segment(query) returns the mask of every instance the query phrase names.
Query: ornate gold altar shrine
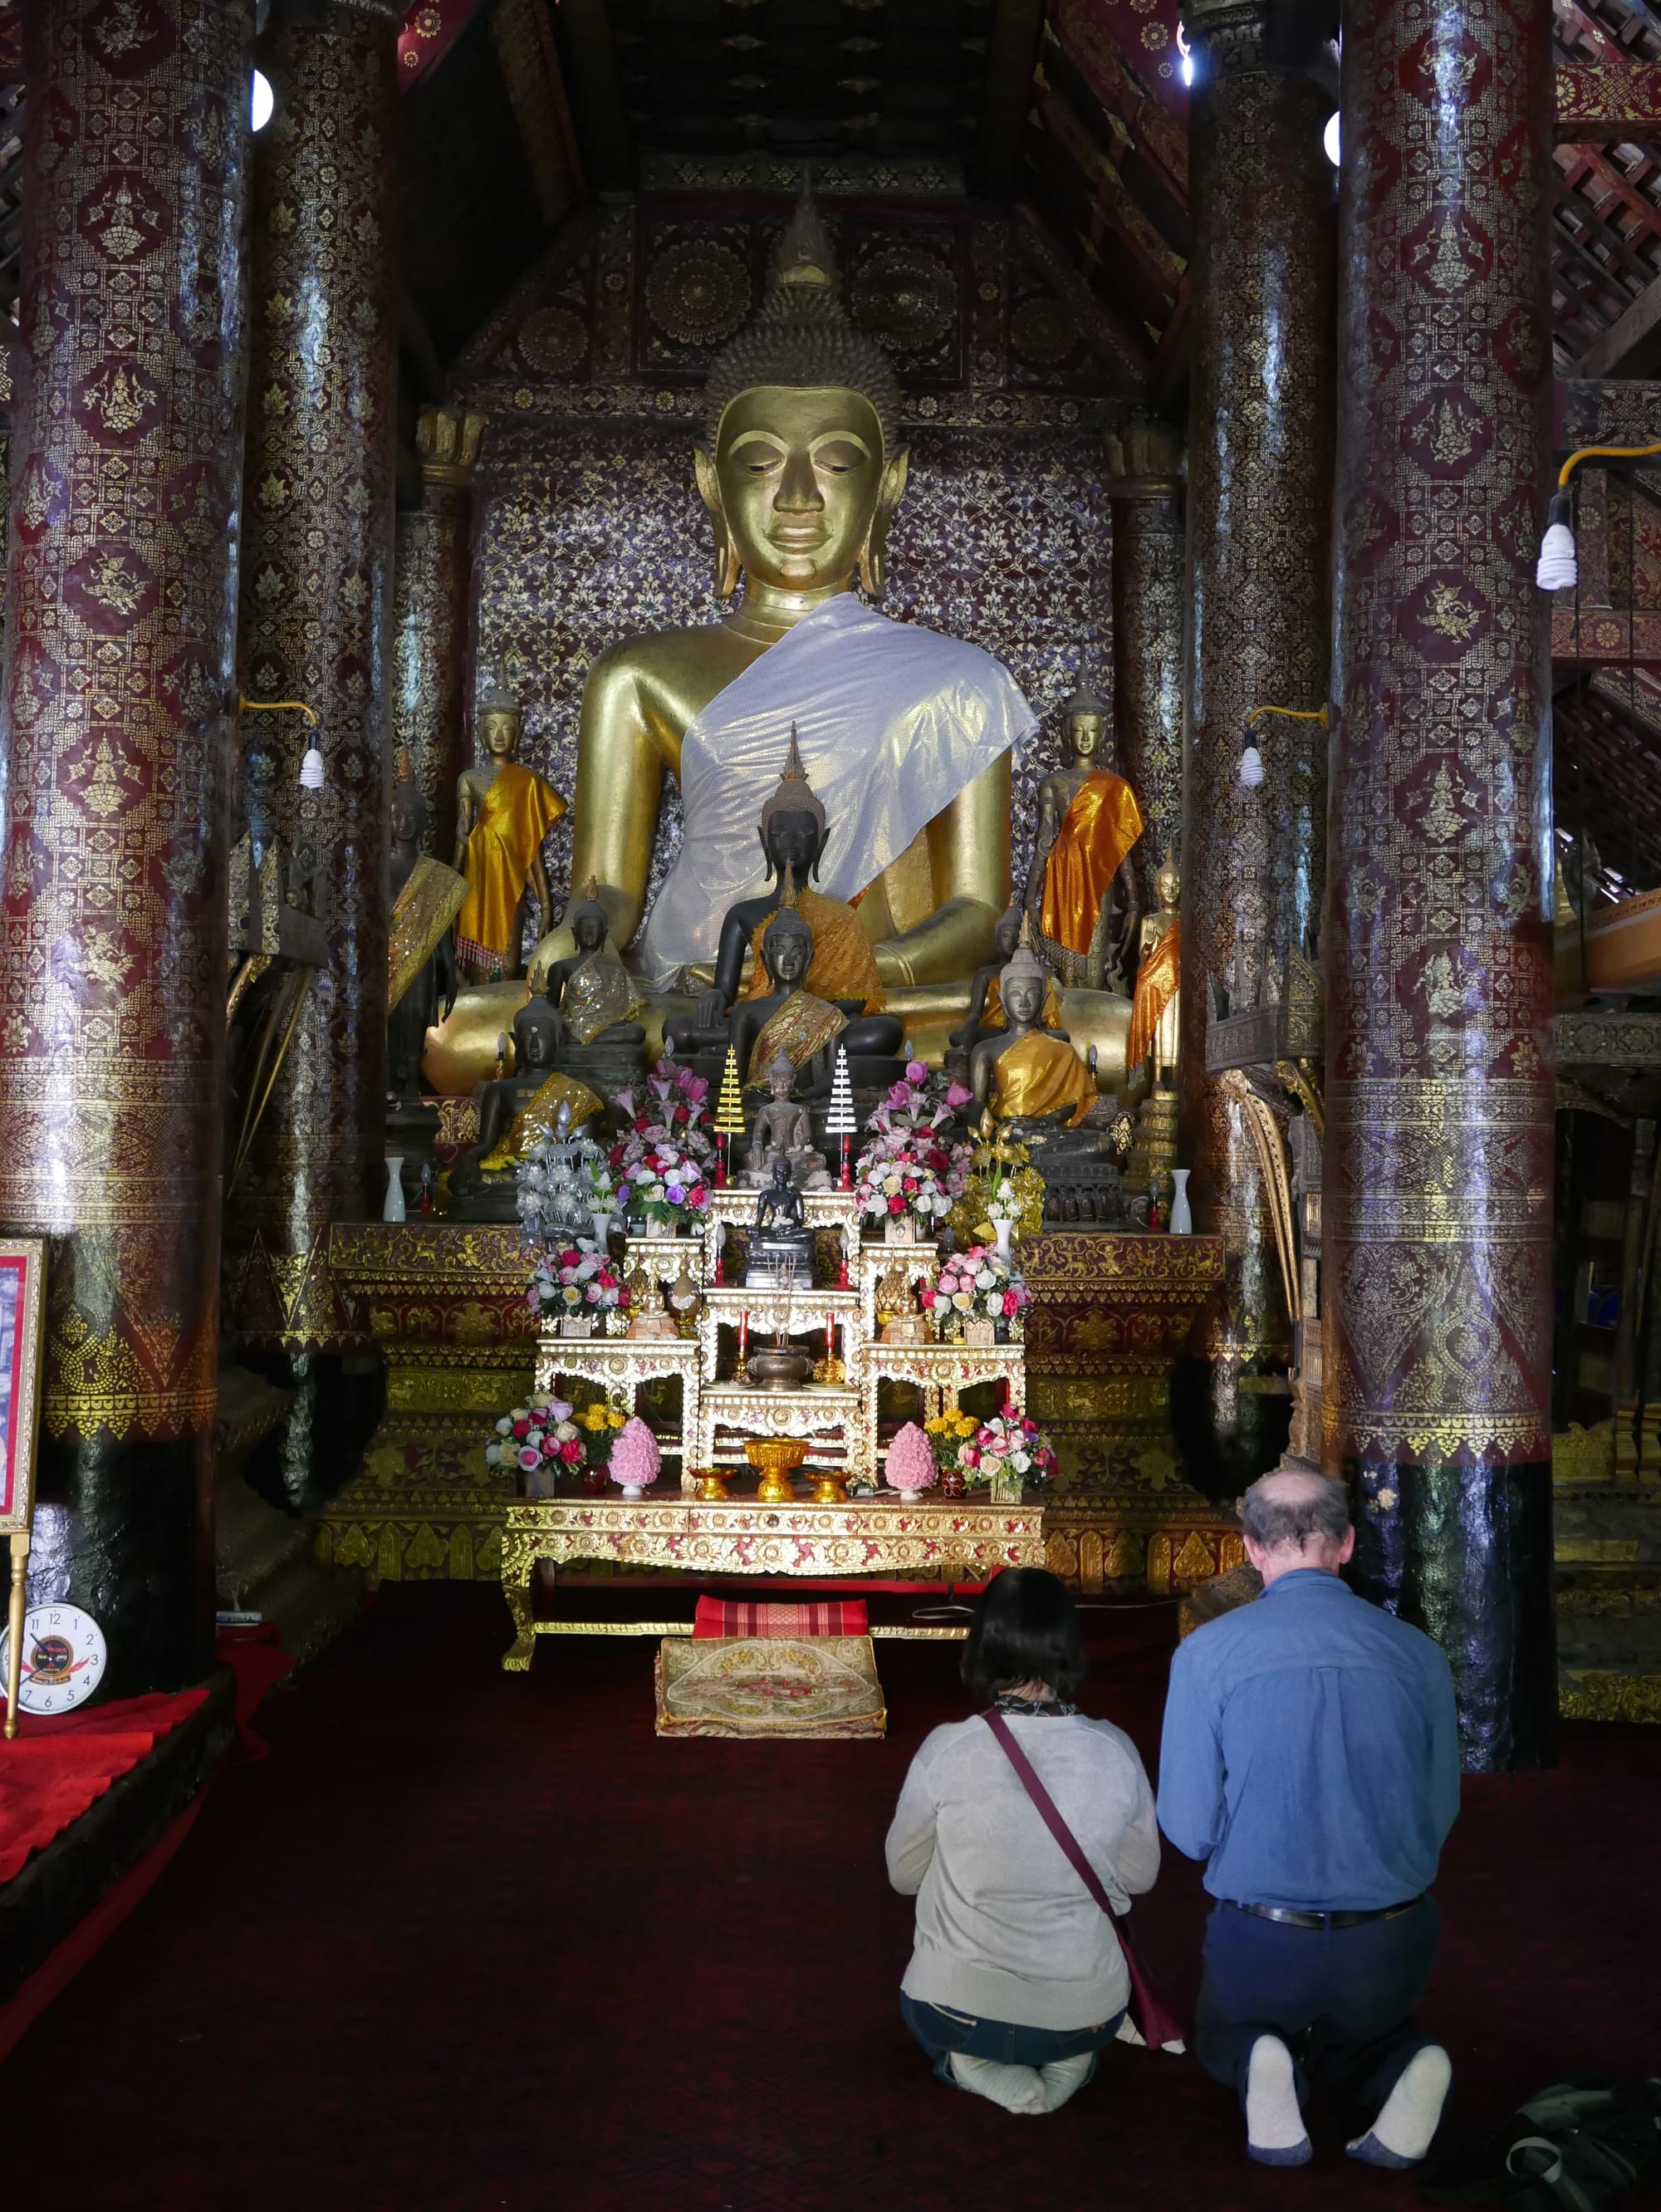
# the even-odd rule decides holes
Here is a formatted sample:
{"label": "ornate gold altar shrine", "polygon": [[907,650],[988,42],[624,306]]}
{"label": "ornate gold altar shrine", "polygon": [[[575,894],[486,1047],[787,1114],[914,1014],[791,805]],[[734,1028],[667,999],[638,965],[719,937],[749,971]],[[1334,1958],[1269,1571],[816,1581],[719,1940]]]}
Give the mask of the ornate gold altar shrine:
{"label": "ornate gold altar shrine", "polygon": [[[483,1463],[494,1419],[536,1383],[577,1376],[627,1390],[666,1373],[682,1376],[696,1467],[740,1463],[743,1449],[725,1415],[756,1416],[759,1392],[730,1382],[705,1388],[697,1339],[541,1340],[524,1297],[525,1269],[516,1228],[433,1223],[336,1224],[329,1254],[338,1286],[387,1361],[387,1407],[358,1478],[318,1516],[317,1549],[323,1560],[366,1569],[375,1580],[497,1577],[512,1485]],[[1172,1453],[1166,1421],[1171,1367],[1223,1270],[1218,1239],[1068,1231],[1029,1240],[1021,1259],[1034,1302],[1027,1316],[1025,1407],[1048,1427],[1061,1462],[1058,1480],[1042,1511],[1046,1563],[1082,1588],[1186,1589],[1237,1563],[1241,1553],[1232,1514],[1210,1505],[1184,1482]],[[845,1351],[857,1334],[873,1364],[839,1412],[845,1433],[809,1436],[809,1456],[858,1469],[883,1379],[920,1384],[928,1410],[973,1382],[1019,1373],[1021,1346],[875,1343],[878,1299],[897,1300],[897,1279],[930,1272],[933,1248],[875,1243],[863,1247],[858,1285],[791,1294],[821,1323],[833,1316]],[[712,1347],[746,1309],[756,1330],[768,1326],[777,1292],[730,1285],[710,1287],[697,1326]],[[627,1263],[669,1279],[691,1255],[688,1239],[629,1239]],[[810,1225],[833,1239],[848,1200],[831,1191],[805,1194]],[[737,1220],[754,1194],[721,1190],[701,1257],[712,1275],[714,1222]],[[858,1498],[839,1511],[864,1515],[891,1502]],[[648,1502],[655,1516],[673,1498],[661,1488]],[[795,1399],[809,1393],[774,1396],[779,1419]],[[603,1548],[613,1565],[642,1565]]]}

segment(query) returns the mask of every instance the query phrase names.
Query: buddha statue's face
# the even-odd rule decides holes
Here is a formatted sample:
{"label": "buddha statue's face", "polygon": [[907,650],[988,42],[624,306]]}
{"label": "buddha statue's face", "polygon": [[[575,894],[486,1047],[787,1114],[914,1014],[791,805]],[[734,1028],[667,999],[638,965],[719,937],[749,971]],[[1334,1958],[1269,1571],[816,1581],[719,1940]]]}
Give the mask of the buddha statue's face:
{"label": "buddha statue's face", "polygon": [[521,732],[521,719],[518,712],[494,709],[482,714],[479,723],[479,740],[485,752],[494,761],[511,760],[516,750]]}
{"label": "buddha statue's face", "polygon": [[1180,885],[1179,872],[1173,863],[1167,860],[1160,869],[1155,878],[1155,890],[1161,906],[1168,909],[1174,909],[1178,904]]}
{"label": "buddha statue's face", "polygon": [[554,1049],[554,1035],[551,1019],[526,1019],[522,1017],[515,1024],[515,1038],[518,1064],[521,1073],[547,1069],[551,1063]]}
{"label": "buddha statue's face", "polygon": [[1011,1026],[1029,1027],[1037,1024],[1044,1002],[1045,985],[1041,979],[1021,975],[1003,985],[999,995]]}
{"label": "buddha statue's face", "polygon": [[774,1103],[783,1103],[788,1099],[792,1080],[792,1073],[784,1069],[775,1069],[769,1072],[767,1077],[767,1089]]}
{"label": "buddha statue's face", "polygon": [[994,948],[999,957],[999,966],[1006,965],[1013,957],[1019,942],[1022,916],[1020,909],[1009,909],[1001,915],[994,928]]}
{"label": "buddha statue's face", "polygon": [[1076,759],[1082,763],[1093,763],[1105,750],[1105,733],[1102,718],[1094,713],[1072,715],[1069,720],[1069,738]]}
{"label": "buddha statue's face", "polygon": [[864,547],[882,531],[905,483],[906,454],[885,461],[882,432],[875,410],[862,394],[846,389],[795,389],[765,386],[743,392],[726,407],[720,422],[714,456],[697,454],[699,487],[706,504],[729,535],[739,563],[751,582],[794,593],[839,587],[850,581]]}
{"label": "buddha statue's face", "polygon": [[777,988],[789,991],[801,984],[811,963],[812,945],[810,939],[794,931],[774,937],[764,945],[767,963]]}
{"label": "buddha statue's face", "polygon": [[419,790],[412,785],[401,781],[394,783],[391,804],[391,824],[393,841],[401,846],[417,842],[421,833],[422,803]]}
{"label": "buddha statue's face", "polygon": [[607,926],[604,915],[585,908],[576,915],[572,922],[573,940],[580,954],[591,954],[601,948],[607,933]]}
{"label": "buddha statue's face", "polygon": [[806,811],[782,810],[773,816],[761,836],[771,868],[782,883],[787,866],[793,868],[797,884],[806,883],[820,856],[820,832],[816,817]]}

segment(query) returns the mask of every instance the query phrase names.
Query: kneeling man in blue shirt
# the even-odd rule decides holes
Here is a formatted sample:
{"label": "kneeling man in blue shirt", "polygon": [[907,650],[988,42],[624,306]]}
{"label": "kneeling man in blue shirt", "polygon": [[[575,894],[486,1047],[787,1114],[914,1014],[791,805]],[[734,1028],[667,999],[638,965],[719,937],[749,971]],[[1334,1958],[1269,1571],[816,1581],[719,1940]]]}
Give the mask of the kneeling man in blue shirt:
{"label": "kneeling man in blue shirt", "polygon": [[1338,1576],[1355,1541],[1342,1486],[1316,1474],[1273,1474],[1253,1484],[1240,1504],[1246,1553],[1265,1584],[1261,1598],[1197,1629],[1174,1655],[1164,1721],[1158,1796],[1159,1824],[1179,1850],[1208,1863],[1204,1886],[1217,1901],[1209,1920],[1194,2047],[1204,2068],[1241,2094],[1250,2157],[1272,2166],[1303,2165],[1312,2154],[1300,2112],[1312,2079],[1330,2082],[1355,2100],[1363,2130],[1349,2144],[1349,2155],[1379,2166],[1411,2166],[1428,2153],[1450,2083],[1448,2055],[1415,2028],[1413,2015],[1434,1958],[1440,1913],[1428,1892],[1458,1805],[1459,1759],[1453,1689],[1446,1657],[1430,1638],[1352,1593]]}

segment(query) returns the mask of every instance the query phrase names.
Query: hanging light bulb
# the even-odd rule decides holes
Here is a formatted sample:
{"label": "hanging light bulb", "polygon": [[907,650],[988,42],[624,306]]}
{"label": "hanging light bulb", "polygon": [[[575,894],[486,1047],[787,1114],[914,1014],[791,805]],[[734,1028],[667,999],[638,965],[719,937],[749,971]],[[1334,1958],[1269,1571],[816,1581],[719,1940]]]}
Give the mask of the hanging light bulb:
{"label": "hanging light bulb", "polygon": [[1261,753],[1254,742],[1248,741],[1240,756],[1239,769],[1239,781],[1243,788],[1252,791],[1261,787],[1264,781],[1265,772]]}
{"label": "hanging light bulb", "polygon": [[1548,526],[1542,541],[1536,576],[1537,587],[1549,592],[1574,586],[1578,580],[1578,561],[1574,538],[1569,526],[1570,496],[1566,489],[1555,494],[1549,505]]}
{"label": "hanging light bulb", "polygon": [[270,81],[261,70],[256,69],[252,74],[251,100],[251,126],[253,133],[259,133],[270,120],[274,109],[274,92]]}
{"label": "hanging light bulb", "polygon": [[321,752],[317,747],[309,747],[303,756],[299,772],[299,780],[301,789],[310,791],[321,791],[324,783],[324,761]]}
{"label": "hanging light bulb", "polygon": [[1335,110],[1327,120],[1323,135],[1323,145],[1327,159],[1335,168],[1341,167],[1341,124],[1340,111]]}
{"label": "hanging light bulb", "polygon": [[1193,63],[1191,52],[1184,25],[1179,21],[1177,26],[1176,37],[1180,59],[1180,70],[1181,81],[1185,87],[1191,87],[1193,81]]}

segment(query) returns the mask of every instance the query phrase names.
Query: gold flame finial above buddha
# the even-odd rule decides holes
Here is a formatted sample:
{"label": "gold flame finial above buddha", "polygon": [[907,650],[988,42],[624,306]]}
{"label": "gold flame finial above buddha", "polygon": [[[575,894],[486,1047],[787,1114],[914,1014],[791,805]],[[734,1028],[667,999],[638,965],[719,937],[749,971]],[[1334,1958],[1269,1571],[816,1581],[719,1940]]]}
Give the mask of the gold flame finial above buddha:
{"label": "gold flame finial above buddha", "polygon": [[761,816],[761,830],[764,840],[773,819],[780,812],[809,814],[815,820],[821,840],[827,829],[827,813],[824,806],[813,790],[801,757],[796,725],[791,722],[788,757],[779,784],[764,805]]}
{"label": "gold flame finial above buddha", "polygon": [[739,394],[759,388],[849,390],[864,396],[876,415],[887,454],[896,450],[900,392],[894,369],[881,344],[853,325],[840,300],[833,249],[804,176],[797,207],[776,249],[770,289],[753,321],[722,349],[711,366],[706,392],[709,434],[716,441],[724,410]]}

